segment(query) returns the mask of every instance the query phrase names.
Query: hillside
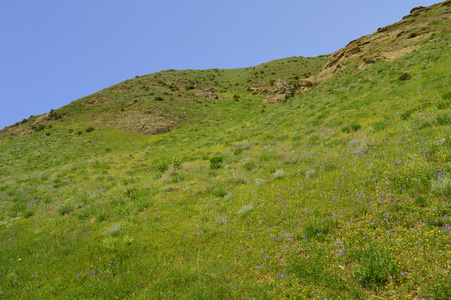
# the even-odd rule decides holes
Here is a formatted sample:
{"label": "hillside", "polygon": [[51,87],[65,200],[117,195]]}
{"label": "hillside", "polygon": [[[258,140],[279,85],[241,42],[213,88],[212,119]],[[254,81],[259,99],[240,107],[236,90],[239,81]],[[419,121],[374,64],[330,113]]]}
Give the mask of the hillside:
{"label": "hillside", "polygon": [[[201,122],[216,122],[222,119],[223,107],[219,110],[215,107],[225,105],[229,109],[242,111],[243,107],[251,113],[255,113],[262,109],[261,101],[277,80],[285,82],[291,86],[294,93],[300,78],[305,78],[320,72],[328,57],[324,55],[314,58],[295,57],[277,60],[249,68],[222,70],[217,69],[207,70],[169,70],[147,75],[135,77],[73,102],[66,106],[41,116],[33,116],[6,128],[0,131],[0,137],[11,137],[22,136],[54,126],[68,126],[82,123],[86,127],[96,127],[110,126],[120,130],[129,131],[141,134],[150,135],[165,133],[183,126]],[[239,103],[240,98],[247,99],[245,104],[230,105],[228,99]]]}
{"label": "hillside", "polygon": [[[401,21],[355,41],[332,54],[313,58],[294,57],[273,61],[253,67],[231,70],[171,70],[137,77],[110,87],[41,116],[31,117],[2,130],[0,136],[0,293],[4,299],[52,298],[101,299],[267,299],[288,298],[311,299],[389,299],[451,299],[451,223],[451,88],[451,0],[430,7],[415,9]],[[273,99],[280,99],[281,103],[271,104]]]}

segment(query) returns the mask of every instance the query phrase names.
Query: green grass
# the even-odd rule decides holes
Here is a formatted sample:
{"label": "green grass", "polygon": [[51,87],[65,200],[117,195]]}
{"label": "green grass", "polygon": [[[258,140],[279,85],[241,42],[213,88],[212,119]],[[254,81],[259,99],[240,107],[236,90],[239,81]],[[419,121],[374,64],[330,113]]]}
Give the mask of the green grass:
{"label": "green grass", "polygon": [[[118,85],[129,87],[130,96],[137,97],[150,82],[168,93],[189,93],[171,86],[170,76],[186,76],[193,84],[217,81],[231,97],[220,100],[211,100],[186,97],[187,106],[185,124],[181,129],[156,136],[144,136],[86,122],[102,103],[89,105],[71,104],[60,110],[69,112],[68,116],[57,120],[53,126],[19,138],[3,137],[0,141],[0,293],[4,299],[53,298],[221,299],[334,298],[353,299],[386,298],[449,298],[451,249],[450,228],[451,204],[449,200],[451,168],[449,85],[451,58],[451,30],[445,30],[424,42],[424,47],[397,60],[378,63],[357,74],[349,68],[304,94],[295,96],[287,104],[267,106],[262,114],[262,96],[245,91],[245,84],[251,75],[254,83],[270,70],[290,76],[289,67],[315,61],[293,58],[247,69],[194,71],[169,71],[139,77]],[[106,118],[131,100],[124,94],[98,119]],[[412,75],[409,80],[400,81],[399,76],[405,73]],[[271,77],[265,77],[261,85],[270,84]],[[134,86],[140,79],[142,88]],[[100,94],[113,93],[107,89]]]}

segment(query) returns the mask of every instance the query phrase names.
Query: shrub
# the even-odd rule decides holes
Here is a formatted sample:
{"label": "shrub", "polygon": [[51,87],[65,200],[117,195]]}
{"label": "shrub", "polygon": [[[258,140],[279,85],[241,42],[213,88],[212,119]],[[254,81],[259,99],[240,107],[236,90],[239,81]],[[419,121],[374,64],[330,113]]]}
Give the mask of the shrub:
{"label": "shrub", "polygon": [[408,73],[405,73],[401,75],[398,77],[399,82],[400,81],[404,81],[409,80],[413,77]]}
{"label": "shrub", "polygon": [[375,284],[384,284],[388,282],[391,276],[393,276],[397,271],[397,267],[393,252],[389,249],[383,248],[370,244],[366,248],[356,252],[356,259],[358,263],[353,273],[354,277],[364,286],[369,286]]}
{"label": "shrub", "polygon": [[319,143],[321,139],[318,135],[314,135],[310,136],[310,137],[307,143],[309,145],[315,145]]}
{"label": "shrub", "polygon": [[261,153],[260,152],[259,159],[262,161],[268,161],[274,158],[274,152],[270,151],[265,151]]}
{"label": "shrub", "polygon": [[409,110],[407,111],[402,114],[401,115],[401,119],[404,120],[408,120],[411,116],[414,111],[415,110]]}
{"label": "shrub", "polygon": [[253,162],[246,162],[244,166],[246,170],[251,171],[256,168],[257,165]]}
{"label": "shrub", "polygon": [[84,205],[84,203],[82,202],[80,202],[75,205],[75,209],[78,209],[83,207]]}
{"label": "shrub", "polygon": [[436,117],[436,122],[437,120],[438,125],[448,125],[448,124],[450,121],[451,117],[446,114],[441,114]]}
{"label": "shrub", "polygon": [[122,225],[121,223],[115,223],[110,227],[105,230],[104,235],[108,237],[113,236],[113,237],[118,235],[123,226]]}
{"label": "shrub", "polygon": [[123,242],[127,245],[131,245],[134,241],[135,240],[128,235],[125,235],[123,238]]}
{"label": "shrub", "polygon": [[58,208],[58,213],[62,215],[68,214],[73,211],[73,206],[68,203],[63,205]]}
{"label": "shrub", "polygon": [[437,195],[442,195],[446,196],[451,194],[451,179],[449,175],[446,175],[446,176],[441,173],[440,173],[436,175],[433,175],[437,178],[436,179],[431,181],[431,188],[433,193]]}
{"label": "shrub", "polygon": [[181,167],[181,163],[180,159],[176,156],[173,156],[172,161],[171,163],[173,167],[178,169],[179,168]]}
{"label": "shrub", "polygon": [[444,100],[450,100],[451,98],[451,92],[449,92],[442,94],[443,101]]}
{"label": "shrub", "polygon": [[415,204],[419,206],[420,207],[427,207],[429,203],[428,199],[426,197],[419,195],[421,196],[418,196],[415,200]]}
{"label": "shrub", "polygon": [[214,190],[213,194],[218,197],[223,197],[227,195],[227,191],[224,189],[216,189],[218,190]]}
{"label": "shrub", "polygon": [[210,167],[213,171],[214,170],[221,168],[223,159],[223,157],[214,157],[210,159],[211,165],[210,163]]}
{"label": "shrub", "polygon": [[350,127],[348,126],[344,126],[346,127],[342,127],[341,131],[345,133],[350,133],[351,131]]}
{"label": "shrub", "polygon": [[334,228],[336,224],[336,222],[335,221],[325,220],[316,220],[318,221],[314,221],[309,224],[305,226],[304,231],[299,235],[297,239],[304,239],[302,238],[313,239],[311,238],[317,239],[321,241],[324,241],[327,234],[329,234]]}
{"label": "shrub", "polygon": [[218,157],[214,157],[210,159],[210,162],[213,163],[222,163],[223,161],[223,157],[219,156]]}
{"label": "shrub", "polygon": [[102,243],[104,248],[108,251],[113,252],[116,248],[117,241],[118,239],[110,236],[104,239],[103,239]]}
{"label": "shrub", "polygon": [[169,164],[167,160],[163,159],[159,161],[155,164],[156,171],[157,169],[158,171],[163,172],[169,169]]}
{"label": "shrub", "polygon": [[233,194],[232,193],[228,193],[223,197],[228,200],[229,200],[233,198]]}
{"label": "shrub", "polygon": [[182,181],[184,180],[184,176],[182,175],[176,175],[172,177],[172,181],[173,183],[177,183]]}
{"label": "shrub", "polygon": [[222,164],[220,163],[211,163],[210,166],[211,169],[214,170],[221,168]]}
{"label": "shrub", "polygon": [[216,220],[215,218],[217,224],[219,225],[223,225],[224,224],[227,222],[227,216],[218,216],[217,218],[216,216]]}
{"label": "shrub", "polygon": [[258,178],[254,180],[255,184],[260,186],[261,185],[265,185],[266,183],[267,182],[263,179]]}
{"label": "shrub", "polygon": [[357,148],[360,144],[361,143],[357,140],[353,140],[348,143],[348,147]]}
{"label": "shrub", "polygon": [[317,173],[316,169],[313,169],[309,170],[305,173],[306,177],[306,179],[314,179],[312,178],[316,177]]}
{"label": "shrub", "polygon": [[246,205],[242,206],[242,207],[239,211],[239,213],[244,214],[250,212],[254,209],[253,205],[252,204],[250,205]]}
{"label": "shrub", "polygon": [[352,123],[351,125],[351,129],[354,131],[356,131],[360,129],[361,127],[361,125],[357,123]]}
{"label": "shrub", "polygon": [[238,148],[234,150],[234,155],[237,155],[235,156],[242,154],[240,153],[244,152],[244,149],[242,148]]}
{"label": "shrub", "polygon": [[26,210],[25,212],[24,210],[23,217],[26,219],[32,216],[33,215],[33,211],[29,210]]}
{"label": "shrub", "polygon": [[272,175],[274,179],[278,179],[282,178],[285,174],[285,172],[281,169],[279,169],[275,171]]}

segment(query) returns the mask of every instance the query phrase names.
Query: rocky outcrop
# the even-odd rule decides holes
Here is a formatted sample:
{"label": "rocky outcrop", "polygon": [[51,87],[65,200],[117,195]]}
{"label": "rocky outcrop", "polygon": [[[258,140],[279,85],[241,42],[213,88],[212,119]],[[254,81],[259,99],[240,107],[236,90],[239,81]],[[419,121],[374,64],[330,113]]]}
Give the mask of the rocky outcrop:
{"label": "rocky outcrop", "polygon": [[120,130],[131,131],[139,134],[148,135],[154,135],[161,134],[180,128],[180,125],[176,122],[172,120],[159,116],[148,113],[131,112],[123,114],[121,118],[114,127]]}
{"label": "rocky outcrop", "polygon": [[282,103],[286,101],[288,99],[294,96],[296,91],[296,87],[294,85],[280,79],[278,79],[269,90],[267,95],[263,101],[265,103],[271,104]]}
{"label": "rocky outcrop", "polygon": [[438,6],[447,6],[451,1],[447,1],[440,4],[433,5],[429,7],[417,7],[411,10],[410,14],[404,17],[402,21],[379,29],[372,34],[360,38],[350,42],[345,48],[339,50],[332,54],[320,73],[307,79],[303,79],[299,81],[301,93],[304,93],[314,86],[328,79],[340,71],[357,62],[358,66],[355,71],[361,71],[371,66],[379,60],[393,60],[410,53],[421,47],[417,42],[423,39],[430,37],[432,34],[443,30],[443,26],[426,26],[432,22],[450,18],[450,14],[430,15],[426,15],[419,18],[414,17],[425,13]]}
{"label": "rocky outcrop", "polygon": [[50,123],[58,119],[62,116],[53,110],[48,113],[44,113],[43,115],[37,117],[35,116],[31,116],[27,119],[25,119],[10,126],[3,128],[0,132],[1,135],[6,135],[21,136],[30,134],[34,132],[42,130],[51,125]]}
{"label": "rocky outcrop", "polygon": [[194,95],[204,98],[211,99],[219,99],[219,97],[216,93],[216,91],[212,89],[205,88],[203,89],[195,89],[192,91]]}

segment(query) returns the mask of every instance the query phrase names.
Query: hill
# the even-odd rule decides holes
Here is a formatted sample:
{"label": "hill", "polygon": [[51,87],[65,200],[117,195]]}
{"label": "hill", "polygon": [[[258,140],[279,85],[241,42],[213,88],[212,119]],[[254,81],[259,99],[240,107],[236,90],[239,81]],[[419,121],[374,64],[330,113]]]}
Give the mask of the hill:
{"label": "hill", "polygon": [[248,68],[229,70],[170,70],[131,79],[69,104],[48,114],[27,119],[3,130],[0,139],[0,292],[5,298],[209,299],[341,298],[348,299],[391,298],[450,299],[451,223],[451,135],[451,71],[451,0],[430,7],[415,9],[402,21],[351,43],[333,54],[314,58],[287,58]]}

